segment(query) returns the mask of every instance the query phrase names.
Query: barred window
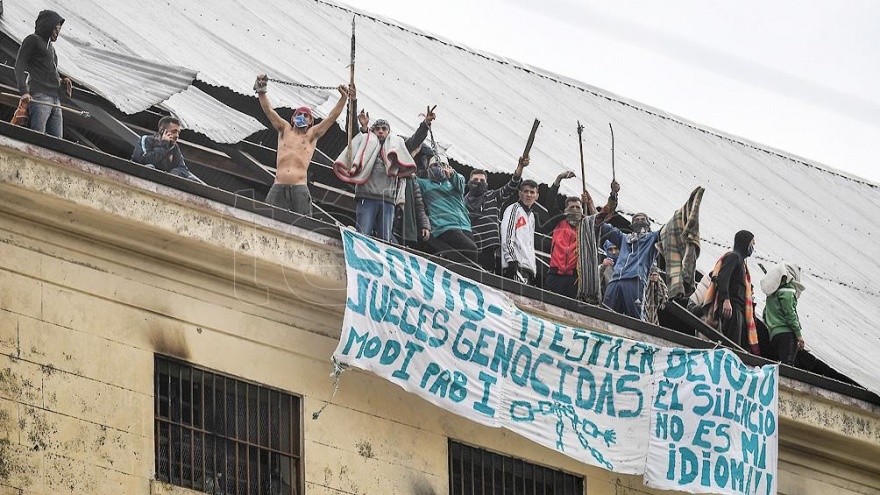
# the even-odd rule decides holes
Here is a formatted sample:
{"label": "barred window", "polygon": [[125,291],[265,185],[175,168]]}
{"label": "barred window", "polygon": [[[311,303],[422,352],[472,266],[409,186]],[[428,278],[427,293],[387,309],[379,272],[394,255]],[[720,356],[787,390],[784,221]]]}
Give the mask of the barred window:
{"label": "barred window", "polygon": [[557,470],[449,440],[449,449],[450,495],[584,495],[583,478]]}
{"label": "barred window", "polygon": [[294,495],[302,491],[301,420],[301,401],[299,397],[188,365],[156,355],[155,364],[155,439],[156,475],[158,480],[212,494],[273,495]]}

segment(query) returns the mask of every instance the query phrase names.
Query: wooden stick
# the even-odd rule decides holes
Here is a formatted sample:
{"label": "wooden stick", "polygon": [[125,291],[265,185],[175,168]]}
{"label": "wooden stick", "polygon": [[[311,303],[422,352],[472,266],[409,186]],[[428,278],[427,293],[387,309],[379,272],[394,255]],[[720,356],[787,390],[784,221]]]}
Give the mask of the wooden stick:
{"label": "wooden stick", "polygon": [[587,192],[586,181],[586,174],[584,156],[582,135],[584,127],[578,120],[578,125],[577,130],[579,138],[579,142],[580,160],[582,175],[582,184],[583,192]]}
{"label": "wooden stick", "polygon": [[612,144],[611,148],[612,158],[612,180],[616,182],[615,161],[615,145],[613,127],[609,121],[609,127],[611,131],[611,140]]}
{"label": "wooden stick", "polygon": [[533,145],[537,130],[541,122],[536,118],[533,123],[533,125],[522,156],[523,158],[528,157],[531,149]]}
{"label": "wooden stick", "polygon": [[[355,70],[355,52],[356,48],[355,31],[355,18],[353,15],[352,22],[350,60],[350,77],[348,105],[348,112],[346,164],[349,167],[351,167],[352,155],[351,145],[353,137],[353,132],[354,122],[357,118],[356,109],[352,109],[354,102],[354,97],[351,91],[354,86]],[[351,116],[354,115],[354,120]]]}
{"label": "wooden stick", "polygon": [[[48,106],[79,115],[88,119],[90,116],[89,112],[57,104],[44,102],[32,99],[29,102],[29,104],[36,104],[41,105]],[[9,93],[2,92],[0,95],[13,98],[20,99],[20,96]]]}

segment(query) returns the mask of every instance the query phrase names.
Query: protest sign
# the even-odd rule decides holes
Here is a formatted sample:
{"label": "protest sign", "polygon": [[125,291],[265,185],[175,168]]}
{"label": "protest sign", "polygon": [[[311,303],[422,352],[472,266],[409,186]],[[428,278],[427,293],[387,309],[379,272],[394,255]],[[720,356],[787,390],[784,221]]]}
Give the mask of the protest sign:
{"label": "protest sign", "polygon": [[651,435],[645,478],[647,486],[699,493],[742,494],[776,494],[776,478],[778,438],[777,396],[778,366],[772,365],[756,368],[745,366],[734,353],[726,349],[706,350],[672,349],[665,361],[656,363],[657,387],[651,410]]}
{"label": "protest sign", "polygon": [[[761,373],[744,366],[733,353],[666,348],[555,323],[519,310],[504,293],[470,280],[429,261],[347,229],[342,229],[347,270],[348,294],[340,342],[333,356],[336,362],[368,370],[450,412],[491,427],[503,427],[582,462],[621,473],[646,474],[645,481],[653,486],[700,492],[738,486],[739,470],[753,467],[761,472],[761,483],[775,486],[776,452],[775,431],[776,389],[775,366]],[[757,435],[730,441],[726,449],[717,450],[726,436],[740,433],[739,427]],[[736,421],[737,415],[726,411],[725,400],[740,408],[738,425],[721,426]],[[703,456],[709,450],[709,485],[704,485]],[[729,475],[714,474],[726,460]],[[760,433],[750,431],[753,422],[762,421]]]}

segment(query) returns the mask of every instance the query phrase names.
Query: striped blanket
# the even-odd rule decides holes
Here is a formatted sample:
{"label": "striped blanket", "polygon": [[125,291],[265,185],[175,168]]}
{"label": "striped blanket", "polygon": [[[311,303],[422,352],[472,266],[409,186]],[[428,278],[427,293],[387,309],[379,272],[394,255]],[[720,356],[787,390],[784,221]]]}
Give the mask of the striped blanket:
{"label": "striped blanket", "polygon": [[578,295],[580,299],[590,304],[598,305],[601,301],[601,292],[600,277],[598,265],[598,248],[595,224],[597,215],[595,214],[583,218],[579,226],[577,236],[578,258]]}
{"label": "striped blanket", "polygon": [[661,229],[657,248],[665,258],[669,298],[688,297],[695,290],[695,279],[696,261],[700,253],[699,208],[705,188],[697,187],[691,194],[684,206],[675,212],[671,219]]}

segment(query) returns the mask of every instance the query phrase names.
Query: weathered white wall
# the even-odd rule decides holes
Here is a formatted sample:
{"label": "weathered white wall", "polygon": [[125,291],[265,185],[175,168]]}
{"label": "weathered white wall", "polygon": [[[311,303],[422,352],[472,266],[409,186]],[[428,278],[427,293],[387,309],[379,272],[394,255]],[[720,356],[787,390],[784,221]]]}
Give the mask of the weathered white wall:
{"label": "weathered white wall", "polygon": [[[482,427],[446,413],[376,377],[356,370],[344,372],[337,396],[316,421],[310,417],[332,396],[329,358],[340,333],[344,281],[340,247],[334,241],[89,164],[61,158],[45,151],[4,142],[0,154],[0,494],[108,494],[189,493],[150,481],[154,477],[153,398],[153,361],[155,352],[304,396],[305,476],[307,494],[444,494],[448,492],[447,441],[451,438],[585,476],[589,495],[654,493],[643,488],[640,478],[589,468],[510,433]],[[875,408],[789,381],[781,394],[780,494],[880,494],[880,417]],[[565,311],[518,299],[542,314],[608,330],[616,329]]]}

